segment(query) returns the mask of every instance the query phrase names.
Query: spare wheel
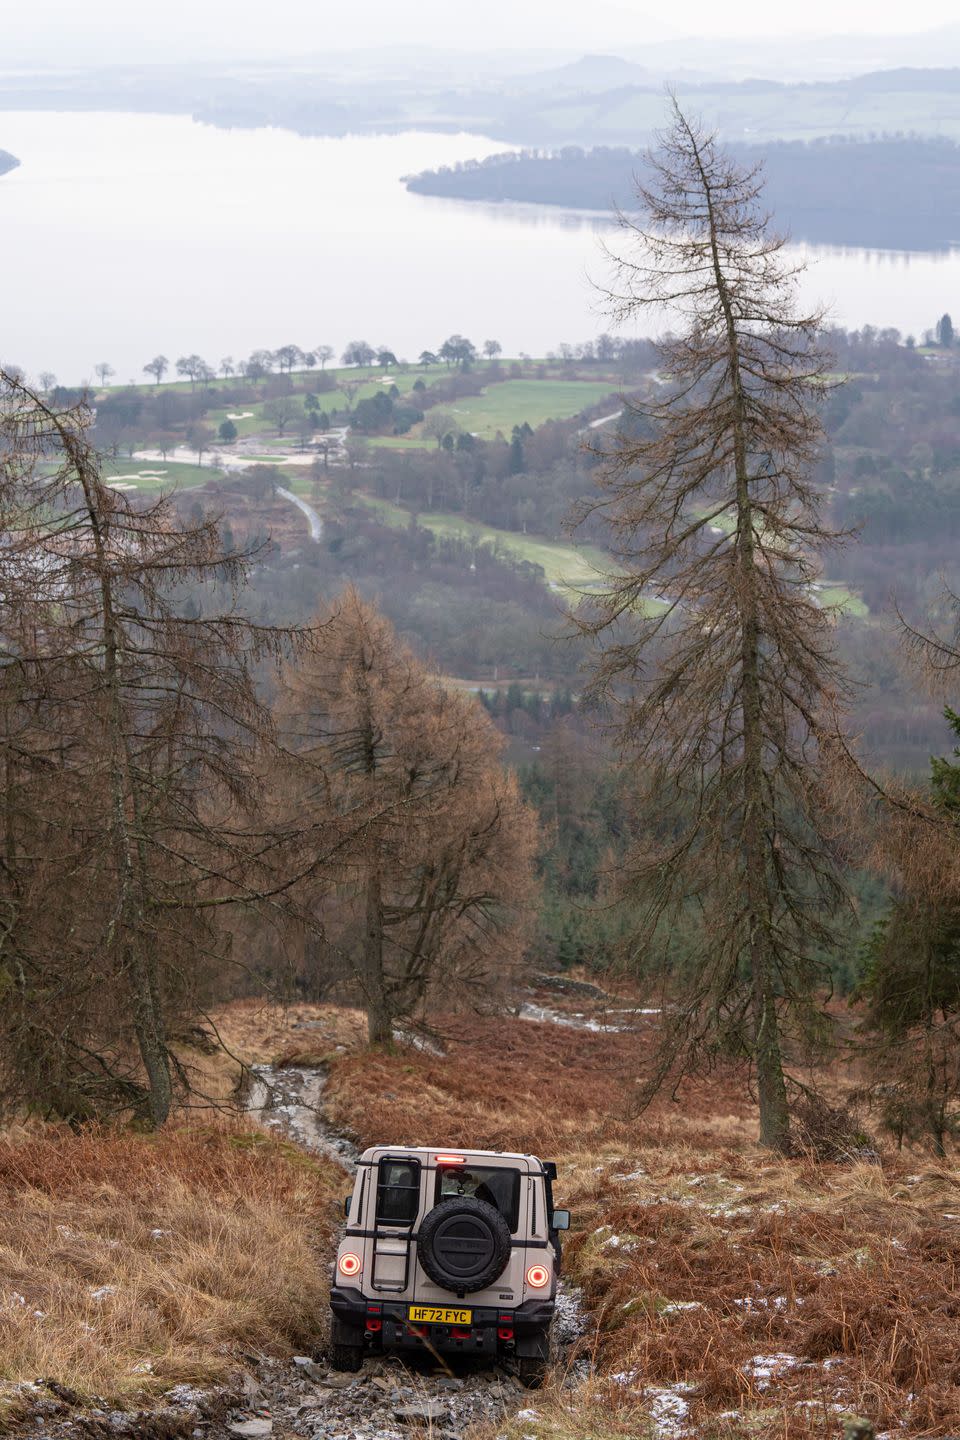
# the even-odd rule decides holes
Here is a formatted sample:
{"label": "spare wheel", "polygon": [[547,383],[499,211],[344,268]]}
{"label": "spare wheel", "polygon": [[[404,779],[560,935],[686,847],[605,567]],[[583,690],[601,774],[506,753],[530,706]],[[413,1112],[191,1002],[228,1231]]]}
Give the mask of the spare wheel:
{"label": "spare wheel", "polygon": [[462,1196],[441,1201],[424,1219],[419,1228],[418,1255],[420,1266],[437,1285],[461,1294],[479,1291],[493,1283],[505,1269],[511,1253],[511,1238],[505,1219],[495,1207],[474,1197]]}

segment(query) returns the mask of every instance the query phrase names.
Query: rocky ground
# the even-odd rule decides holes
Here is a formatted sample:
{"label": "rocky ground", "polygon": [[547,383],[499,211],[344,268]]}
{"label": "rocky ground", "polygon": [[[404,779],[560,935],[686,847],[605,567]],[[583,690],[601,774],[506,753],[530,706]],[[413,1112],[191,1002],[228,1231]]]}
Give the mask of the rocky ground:
{"label": "rocky ground", "polygon": [[[153,1409],[128,1412],[97,1408],[74,1412],[70,1397],[38,1384],[33,1419],[20,1433],[44,1440],[179,1440],[182,1436],[197,1440],[294,1440],[409,1440],[425,1432],[434,1440],[462,1440],[471,1425],[511,1415],[534,1419],[537,1399],[508,1370],[459,1364],[454,1375],[438,1374],[425,1366],[407,1365],[394,1357],[369,1359],[359,1375],[343,1375],[329,1368],[325,1361],[299,1355],[290,1362],[249,1355],[250,1366],[230,1389],[203,1391],[186,1386],[175,1387]],[[557,1323],[558,1357],[562,1362],[582,1330],[583,1318],[578,1295],[568,1292],[560,1298]],[[565,1374],[564,1385],[574,1387],[581,1377],[581,1366],[575,1361]]]}

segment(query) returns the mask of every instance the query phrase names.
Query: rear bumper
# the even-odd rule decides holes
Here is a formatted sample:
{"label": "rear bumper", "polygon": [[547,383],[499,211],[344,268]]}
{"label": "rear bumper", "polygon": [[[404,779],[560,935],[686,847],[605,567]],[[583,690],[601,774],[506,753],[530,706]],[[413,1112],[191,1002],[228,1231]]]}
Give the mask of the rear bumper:
{"label": "rear bumper", "polygon": [[516,1346],[521,1353],[525,1348],[524,1342],[544,1336],[549,1328],[555,1309],[554,1300],[530,1300],[517,1307],[472,1307],[471,1325],[467,1328],[438,1324],[421,1325],[408,1322],[409,1302],[371,1301],[355,1290],[335,1288],[330,1292],[330,1304],[342,1337],[346,1332],[355,1337],[354,1343],[381,1344],[387,1348],[421,1350],[431,1347],[450,1352],[490,1354]]}

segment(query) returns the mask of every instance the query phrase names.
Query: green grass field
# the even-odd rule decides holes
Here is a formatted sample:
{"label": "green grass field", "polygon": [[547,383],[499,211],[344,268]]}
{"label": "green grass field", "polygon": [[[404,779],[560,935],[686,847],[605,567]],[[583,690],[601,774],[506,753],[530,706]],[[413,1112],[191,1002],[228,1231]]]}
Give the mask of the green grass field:
{"label": "green grass field", "polygon": [[[552,587],[573,593],[600,587],[611,559],[601,548],[589,545],[582,546],[506,531],[453,514],[434,512],[417,515],[418,523],[438,536],[451,536],[498,548],[516,558],[542,567],[547,581]],[[360,498],[386,524],[405,529],[410,523],[412,513],[386,501],[362,494]]]}
{"label": "green grass field", "polygon": [[[499,433],[509,437],[513,427],[527,422],[533,429],[551,419],[566,419],[614,394],[609,381],[575,381],[559,379],[516,379],[491,384],[481,395],[464,397],[448,403],[440,402],[435,409],[452,417],[461,430],[476,434],[484,439],[492,439]],[[276,437],[276,428],[265,413],[266,402],[258,401],[235,408],[212,409],[206,420],[216,430],[229,415],[239,416],[233,421],[241,438],[257,435]],[[435,440],[423,437],[418,426],[407,436],[370,436],[372,446],[402,450],[435,445]],[[378,379],[364,384],[354,398],[354,404],[375,394],[382,387]],[[342,391],[319,396],[321,405],[329,408],[345,404]],[[285,441],[296,435],[296,420],[288,423]]]}
{"label": "green grass field", "polygon": [[480,396],[468,396],[449,403],[442,403],[437,408],[452,416],[462,430],[474,433],[484,439],[493,439],[499,431],[509,439],[513,427],[527,422],[533,429],[549,420],[568,419],[612,394],[611,385],[605,381],[573,381],[557,379],[518,379],[491,385]]}

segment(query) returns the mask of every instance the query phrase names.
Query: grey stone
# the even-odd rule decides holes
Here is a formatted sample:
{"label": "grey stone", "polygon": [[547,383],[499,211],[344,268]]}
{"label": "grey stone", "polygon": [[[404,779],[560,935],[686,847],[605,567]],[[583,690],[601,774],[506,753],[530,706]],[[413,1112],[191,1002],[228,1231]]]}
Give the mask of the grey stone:
{"label": "grey stone", "polygon": [[394,1411],[394,1418],[403,1423],[426,1421],[431,1422],[447,1418],[449,1412],[446,1405],[442,1401],[428,1400],[416,1404],[397,1407]]}
{"label": "grey stone", "polygon": [[264,1418],[257,1418],[233,1423],[227,1426],[231,1433],[242,1437],[247,1437],[247,1440],[256,1440],[256,1437],[266,1437],[272,1435],[273,1427],[272,1420]]}
{"label": "grey stone", "polygon": [[327,1383],[327,1373],[323,1367],[308,1357],[299,1357],[294,1357],[294,1364],[300,1373],[316,1383]]}

